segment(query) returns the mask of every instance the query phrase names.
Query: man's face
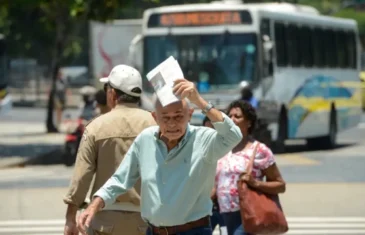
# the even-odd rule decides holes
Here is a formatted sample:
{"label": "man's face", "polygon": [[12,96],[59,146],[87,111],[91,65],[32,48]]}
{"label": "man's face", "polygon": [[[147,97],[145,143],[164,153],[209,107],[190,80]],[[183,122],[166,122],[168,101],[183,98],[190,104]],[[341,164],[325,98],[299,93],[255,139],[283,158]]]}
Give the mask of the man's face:
{"label": "man's face", "polygon": [[160,132],[161,136],[166,137],[169,141],[178,140],[185,134],[187,125],[190,120],[193,113],[193,109],[190,109],[185,101],[181,101],[170,104],[164,107],[157,101],[156,107],[156,111],[152,113],[152,114],[160,128]]}

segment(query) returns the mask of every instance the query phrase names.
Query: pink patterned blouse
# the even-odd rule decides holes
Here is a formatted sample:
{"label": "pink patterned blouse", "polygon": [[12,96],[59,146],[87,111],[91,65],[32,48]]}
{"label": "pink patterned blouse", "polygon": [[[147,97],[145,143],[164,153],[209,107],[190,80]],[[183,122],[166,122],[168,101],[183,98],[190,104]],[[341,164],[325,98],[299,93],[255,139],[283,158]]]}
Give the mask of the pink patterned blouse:
{"label": "pink patterned blouse", "polygon": [[274,164],[275,162],[274,156],[272,152],[265,144],[255,141],[251,146],[243,151],[234,153],[230,152],[218,161],[215,182],[216,189],[220,211],[221,213],[234,212],[239,210],[239,202],[237,184],[237,180],[239,179],[239,175],[244,172],[249,162],[249,160],[253,153],[254,147],[259,144],[256,154],[253,168],[252,173],[255,178],[262,181],[264,177],[263,170]]}

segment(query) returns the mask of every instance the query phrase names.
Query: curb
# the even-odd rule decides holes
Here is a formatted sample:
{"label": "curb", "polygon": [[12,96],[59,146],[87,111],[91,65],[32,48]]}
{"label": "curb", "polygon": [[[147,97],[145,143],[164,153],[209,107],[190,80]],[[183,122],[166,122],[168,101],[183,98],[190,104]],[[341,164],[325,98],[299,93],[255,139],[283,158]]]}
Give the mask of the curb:
{"label": "curb", "polygon": [[[30,157],[22,157],[17,159],[11,160],[11,157],[9,158],[0,159],[0,169],[11,168],[20,167],[24,167],[28,165],[46,165],[61,164],[62,162],[62,157],[63,151],[62,146],[58,148],[54,149],[36,156]],[[1,163],[1,161],[7,161],[8,159],[8,163]]]}

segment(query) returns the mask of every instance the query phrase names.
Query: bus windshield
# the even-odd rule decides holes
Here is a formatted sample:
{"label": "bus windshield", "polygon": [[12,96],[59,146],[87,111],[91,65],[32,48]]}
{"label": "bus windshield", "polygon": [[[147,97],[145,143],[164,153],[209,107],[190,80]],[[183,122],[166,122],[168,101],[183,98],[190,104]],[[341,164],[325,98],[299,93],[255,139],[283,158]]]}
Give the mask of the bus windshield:
{"label": "bus windshield", "polygon": [[[183,71],[186,78],[197,83],[204,82],[208,83],[211,90],[236,87],[242,80],[252,81],[255,75],[257,51],[256,36],[254,33],[247,33],[237,34],[223,33],[225,34],[183,35],[146,36],[144,42],[144,74],[148,73],[152,69],[171,55],[177,59]],[[153,89],[145,78],[144,89],[152,93]]]}

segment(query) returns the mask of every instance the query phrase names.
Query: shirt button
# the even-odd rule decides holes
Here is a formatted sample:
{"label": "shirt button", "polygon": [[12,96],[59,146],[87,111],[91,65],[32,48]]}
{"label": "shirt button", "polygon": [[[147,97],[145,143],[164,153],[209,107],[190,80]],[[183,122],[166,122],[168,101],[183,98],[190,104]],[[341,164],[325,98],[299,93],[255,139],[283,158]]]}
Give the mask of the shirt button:
{"label": "shirt button", "polygon": [[163,186],[164,185],[167,183],[163,182]]}
{"label": "shirt button", "polygon": [[165,165],[167,165],[167,162],[165,160]]}

